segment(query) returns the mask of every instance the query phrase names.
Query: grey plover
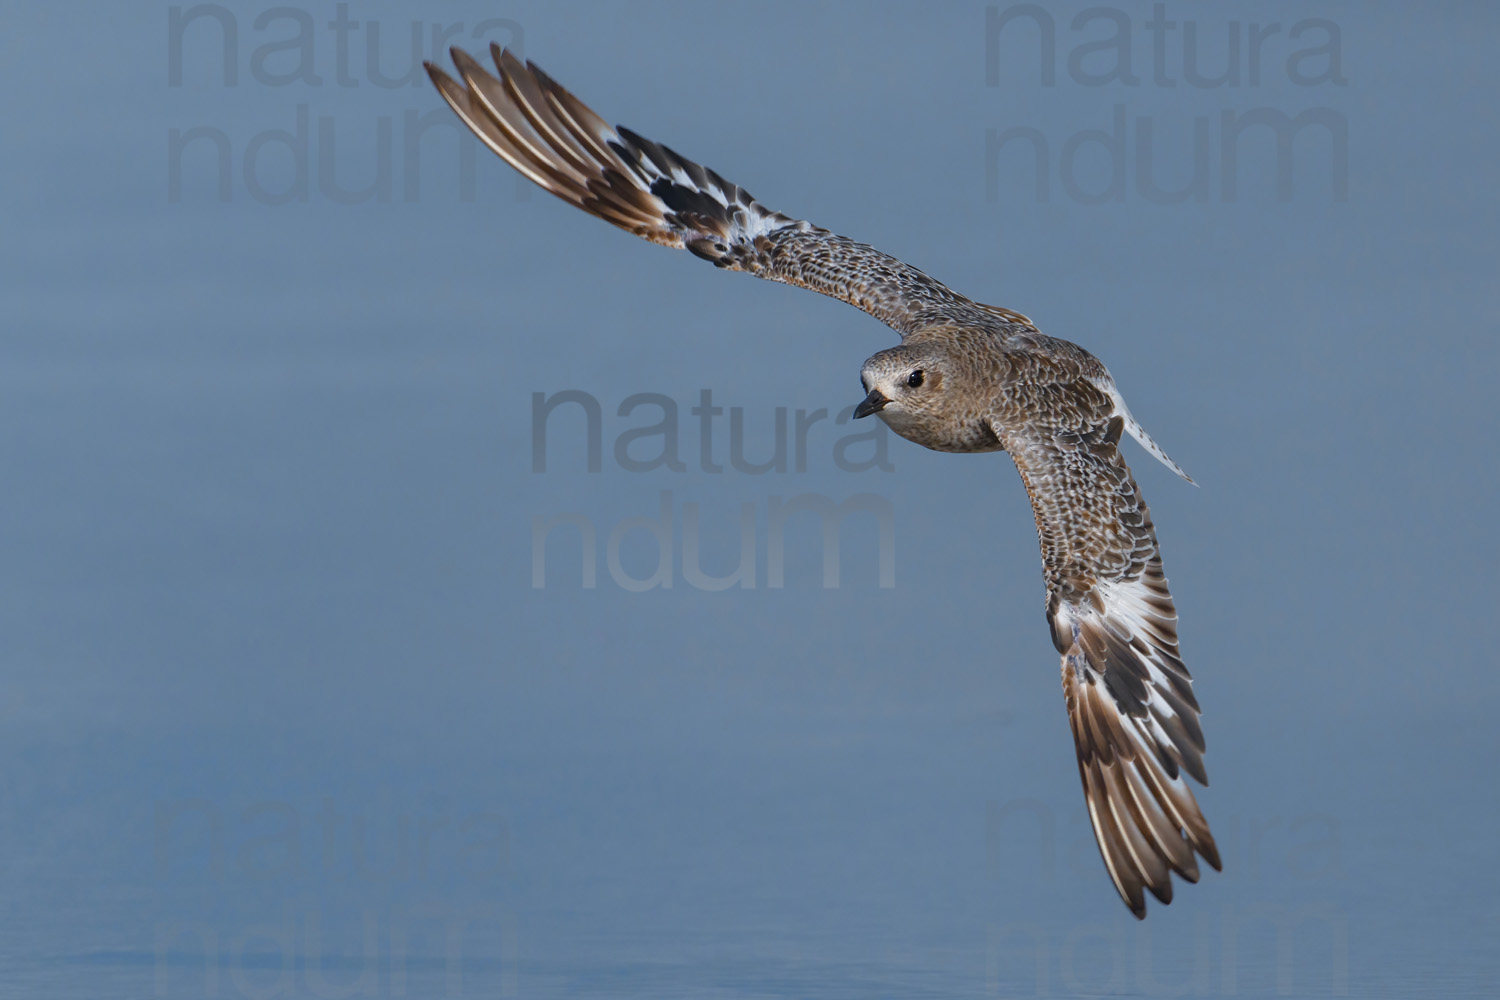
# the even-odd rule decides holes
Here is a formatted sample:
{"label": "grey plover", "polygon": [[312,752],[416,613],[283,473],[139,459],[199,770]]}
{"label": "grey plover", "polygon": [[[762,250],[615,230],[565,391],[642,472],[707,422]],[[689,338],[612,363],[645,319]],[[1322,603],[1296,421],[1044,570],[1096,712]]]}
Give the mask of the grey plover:
{"label": "grey plover", "polygon": [[1133,419],[1105,366],[1080,346],[1042,334],[1024,314],[973,301],[888,254],[764,207],[742,188],[656,142],[605,121],[535,66],[493,45],[494,75],[460,49],[451,50],[462,84],[428,63],[427,70],[442,95],[477,137],[529,179],[567,202],[651,242],[688,250],[718,266],[828,294],[869,313],[901,334],[901,344],[871,356],[860,372],[865,395],[854,416],[879,415],[897,434],[927,448],[950,452],[1009,452],[1016,464],[1034,509],[1046,586],[1046,614],[1062,664],[1062,680],[1088,811],[1106,868],[1123,901],[1137,917],[1145,917],[1144,889],[1166,904],[1173,898],[1172,871],[1193,883],[1200,877],[1195,853],[1219,870],[1219,851],[1184,775],[1207,785],[1198,704],[1179,651],[1174,603],[1167,587],[1152,519],[1118,447],[1125,432],[1180,476],[1188,478]]}

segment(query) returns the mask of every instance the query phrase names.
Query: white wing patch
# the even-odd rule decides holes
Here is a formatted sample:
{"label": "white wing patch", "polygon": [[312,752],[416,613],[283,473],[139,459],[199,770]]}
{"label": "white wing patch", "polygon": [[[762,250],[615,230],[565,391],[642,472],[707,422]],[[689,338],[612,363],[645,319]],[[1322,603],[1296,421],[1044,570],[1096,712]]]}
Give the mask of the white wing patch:
{"label": "white wing patch", "polygon": [[1185,779],[1189,776],[1206,785],[1202,761],[1204,745],[1190,678],[1177,655],[1175,615],[1162,578],[1156,587],[1147,578],[1097,584],[1093,602],[1063,602],[1056,608],[1054,634],[1061,633],[1063,681],[1091,823],[1106,866],[1123,900],[1137,917],[1144,917],[1146,890],[1165,904],[1172,900],[1171,871],[1194,883],[1200,877],[1194,853],[1219,870],[1219,855],[1208,826]]}

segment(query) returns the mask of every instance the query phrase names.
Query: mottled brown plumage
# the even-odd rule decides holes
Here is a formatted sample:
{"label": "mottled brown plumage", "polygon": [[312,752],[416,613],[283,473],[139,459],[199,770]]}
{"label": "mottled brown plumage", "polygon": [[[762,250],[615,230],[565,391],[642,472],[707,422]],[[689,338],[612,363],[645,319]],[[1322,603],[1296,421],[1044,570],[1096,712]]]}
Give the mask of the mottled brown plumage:
{"label": "mottled brown plumage", "polygon": [[427,65],[442,96],[488,146],[538,185],[590,213],[652,242],[685,249],[717,265],[830,295],[868,312],[900,333],[903,342],[868,359],[861,372],[867,395],[855,416],[878,413],[895,432],[925,447],[950,452],[1009,451],[1030,495],[1040,541],[1052,638],[1062,658],[1063,684],[1089,813],[1106,868],[1123,900],[1139,918],[1145,915],[1144,891],[1170,903],[1173,871],[1191,882],[1199,878],[1195,854],[1219,868],[1218,850],[1183,774],[1206,784],[1198,704],[1178,650],[1175,607],[1166,584],[1151,516],[1118,447],[1127,431],[1154,456],[1187,478],[1132,418],[1104,365],[1079,346],[1044,335],[1020,313],[972,301],[892,256],[764,207],[743,189],[658,143],[609,124],[530,63],[492,45],[496,76],[459,49],[452,52],[462,83]]}

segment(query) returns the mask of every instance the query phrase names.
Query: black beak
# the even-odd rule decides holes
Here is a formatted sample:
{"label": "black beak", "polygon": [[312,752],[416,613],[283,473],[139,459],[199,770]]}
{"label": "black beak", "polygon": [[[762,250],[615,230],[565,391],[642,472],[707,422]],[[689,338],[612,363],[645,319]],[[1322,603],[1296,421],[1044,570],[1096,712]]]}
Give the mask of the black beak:
{"label": "black beak", "polygon": [[859,419],[881,411],[890,401],[879,389],[873,389],[861,403],[854,409],[853,418]]}

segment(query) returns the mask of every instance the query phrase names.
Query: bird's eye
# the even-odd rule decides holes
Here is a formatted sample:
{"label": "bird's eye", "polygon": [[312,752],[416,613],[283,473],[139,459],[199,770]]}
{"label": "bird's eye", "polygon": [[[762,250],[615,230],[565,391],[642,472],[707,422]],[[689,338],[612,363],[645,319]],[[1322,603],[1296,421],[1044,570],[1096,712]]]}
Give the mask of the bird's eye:
{"label": "bird's eye", "polygon": [[910,373],[906,380],[909,387],[915,388],[921,386],[924,380],[924,370],[918,369]]}

